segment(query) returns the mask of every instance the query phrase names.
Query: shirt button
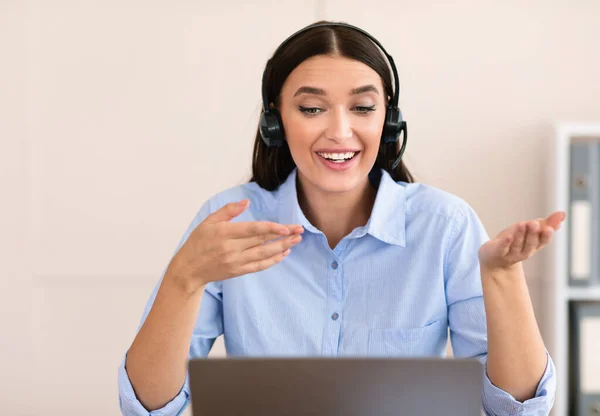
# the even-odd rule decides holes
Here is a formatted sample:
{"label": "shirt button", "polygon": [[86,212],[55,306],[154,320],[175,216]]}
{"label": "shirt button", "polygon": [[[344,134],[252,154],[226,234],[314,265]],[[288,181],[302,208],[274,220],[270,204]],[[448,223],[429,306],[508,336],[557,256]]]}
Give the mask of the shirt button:
{"label": "shirt button", "polygon": [[336,320],[338,319],[339,315],[338,313],[334,313],[331,317],[331,319],[335,321]]}
{"label": "shirt button", "polygon": [[337,261],[333,261],[331,265],[331,266],[333,269],[337,269],[338,268],[338,264]]}

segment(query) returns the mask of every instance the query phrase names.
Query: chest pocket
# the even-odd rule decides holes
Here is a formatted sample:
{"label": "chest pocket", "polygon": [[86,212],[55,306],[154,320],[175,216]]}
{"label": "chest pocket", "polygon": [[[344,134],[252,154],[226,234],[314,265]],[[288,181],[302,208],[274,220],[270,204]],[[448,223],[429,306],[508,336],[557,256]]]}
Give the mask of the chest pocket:
{"label": "chest pocket", "polygon": [[368,349],[369,355],[374,356],[419,357],[434,356],[439,355],[445,346],[447,338],[447,325],[445,321],[437,320],[423,327],[399,328],[373,329],[369,331]]}

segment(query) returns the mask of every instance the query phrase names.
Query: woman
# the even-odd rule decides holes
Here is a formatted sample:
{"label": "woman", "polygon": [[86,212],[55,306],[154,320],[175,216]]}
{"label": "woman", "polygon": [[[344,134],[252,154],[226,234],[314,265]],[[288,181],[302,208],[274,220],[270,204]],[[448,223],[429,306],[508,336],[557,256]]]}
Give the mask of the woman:
{"label": "woman", "polygon": [[[398,88],[392,88],[392,79],[385,57],[365,32],[346,25],[320,22],[294,34],[280,46],[267,65],[263,82],[264,111],[255,141],[252,182],[221,192],[205,203],[189,227],[146,308],[139,331],[119,371],[120,401],[124,415],[141,415],[160,408],[160,415],[177,415],[190,400],[186,371],[188,358],[207,355],[216,337],[223,334],[228,355],[271,356],[443,356],[449,330],[455,357],[476,357],[486,363],[482,401],[486,414],[544,415],[552,408],[555,385],[554,367],[538,331],[521,263],[547,244],[566,216],[563,212],[510,226],[491,241],[475,212],[464,200],[432,187],[415,183],[400,158],[406,141],[406,127],[397,108]],[[397,154],[401,130],[405,132],[402,150]]]}

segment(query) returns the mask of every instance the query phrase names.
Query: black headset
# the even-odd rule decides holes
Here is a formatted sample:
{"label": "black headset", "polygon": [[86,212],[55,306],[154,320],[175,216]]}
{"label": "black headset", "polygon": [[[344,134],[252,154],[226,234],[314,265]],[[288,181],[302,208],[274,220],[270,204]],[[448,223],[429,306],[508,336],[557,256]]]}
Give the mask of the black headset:
{"label": "black headset", "polygon": [[[395,86],[392,98],[387,106],[385,120],[381,138],[383,143],[396,143],[401,133],[404,132],[404,138],[402,146],[395,159],[392,165],[392,170],[396,168],[400,162],[407,143],[407,126],[398,107],[399,95],[399,80],[397,70],[393,58],[386,51],[377,39],[365,31],[357,27],[344,23],[316,23],[308,26],[298,31],[287,38],[274,52],[273,57],[277,54],[277,52],[291,40],[300,34],[317,27],[345,27],[356,31],[366,36],[378,46],[387,58],[392,70]],[[269,107],[266,81],[271,69],[272,57],[267,63],[262,79],[262,90],[263,112],[260,119],[260,133],[263,141],[267,147],[283,147],[285,143],[284,129],[280,114],[277,109]]]}

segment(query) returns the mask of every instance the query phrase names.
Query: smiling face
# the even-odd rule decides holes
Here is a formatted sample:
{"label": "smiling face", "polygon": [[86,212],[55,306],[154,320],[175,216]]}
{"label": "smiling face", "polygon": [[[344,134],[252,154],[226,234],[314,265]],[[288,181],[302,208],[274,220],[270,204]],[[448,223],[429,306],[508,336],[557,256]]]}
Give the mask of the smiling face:
{"label": "smiling face", "polygon": [[290,73],[281,90],[280,111],[290,152],[298,168],[298,177],[304,187],[311,187],[323,192],[348,192],[364,186],[368,183],[368,175],[377,157],[385,116],[386,102],[381,78],[373,69],[359,61],[337,56],[315,56],[303,62]]}

